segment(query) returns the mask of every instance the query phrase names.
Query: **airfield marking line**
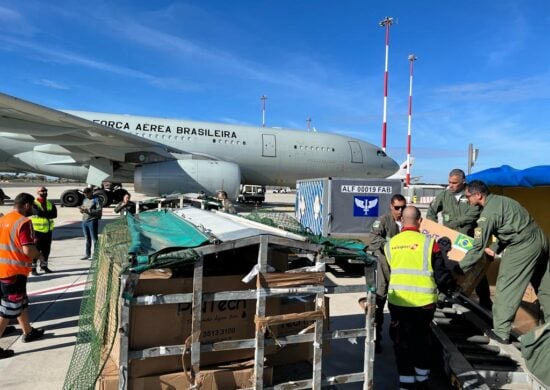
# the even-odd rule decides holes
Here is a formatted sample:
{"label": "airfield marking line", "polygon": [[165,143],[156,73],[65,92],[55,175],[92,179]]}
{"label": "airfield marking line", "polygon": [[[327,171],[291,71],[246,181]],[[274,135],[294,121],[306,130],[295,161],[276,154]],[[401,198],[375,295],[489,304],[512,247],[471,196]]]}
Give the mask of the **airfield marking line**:
{"label": "airfield marking line", "polygon": [[63,285],[52,288],[37,291],[26,294],[29,296],[33,296],[40,295],[47,293],[65,289],[67,290],[71,288],[78,287],[84,285],[88,283],[87,281],[83,281],[83,282],[68,284]]}

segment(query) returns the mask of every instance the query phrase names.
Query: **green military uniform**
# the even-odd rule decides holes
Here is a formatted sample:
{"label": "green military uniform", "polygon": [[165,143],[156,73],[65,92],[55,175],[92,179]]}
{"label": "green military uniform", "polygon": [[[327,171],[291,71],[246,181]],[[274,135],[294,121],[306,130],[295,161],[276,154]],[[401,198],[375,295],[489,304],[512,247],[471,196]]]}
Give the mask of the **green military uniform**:
{"label": "green military uniform", "polygon": [[468,201],[463,192],[461,192],[458,201],[455,196],[459,193],[452,193],[449,189],[442,192],[431,202],[427,211],[426,218],[438,223],[437,215],[441,210],[443,219],[443,225],[447,227],[467,235],[472,236],[475,223],[480,214],[480,210],[479,206],[471,206]]}
{"label": "green military uniform", "polygon": [[[426,218],[435,222],[438,222],[437,214],[442,211],[443,225],[466,235],[473,236],[476,223],[481,211],[479,206],[475,205],[470,205],[468,200],[463,191],[458,193],[454,193],[449,190],[445,190],[439,194],[431,203],[426,214]],[[492,303],[491,304],[489,284],[487,278],[483,277],[476,288],[476,292],[478,296],[481,305],[490,310]],[[457,194],[459,196],[457,201]]]}
{"label": "green military uniform", "polygon": [[369,250],[373,251],[378,258],[377,273],[377,295],[386,297],[388,282],[390,274],[387,262],[383,252],[384,247],[389,240],[400,232],[399,226],[394,219],[391,213],[389,213],[382,216],[375,221],[372,226],[366,242],[368,249]]}
{"label": "green military uniform", "polygon": [[391,213],[388,213],[378,218],[373,224],[366,240],[367,249],[373,252],[378,257],[377,268],[377,277],[376,306],[375,315],[377,352],[381,351],[380,343],[382,339],[384,316],[384,310],[390,275],[390,271],[383,251],[384,247],[389,240],[400,232],[400,227],[395,221]]}
{"label": "green military uniform", "polygon": [[459,263],[461,268],[465,271],[469,269],[481,258],[492,234],[499,240],[490,247],[497,253],[503,252],[496,287],[497,292],[493,308],[493,322],[495,334],[506,340],[509,336],[512,322],[521,302],[523,294],[529,282],[533,284],[544,312],[546,322],[550,322],[550,273],[548,256],[549,252],[549,244],[548,239],[524,207],[514,200],[504,196],[488,194],[475,230],[473,247]]}

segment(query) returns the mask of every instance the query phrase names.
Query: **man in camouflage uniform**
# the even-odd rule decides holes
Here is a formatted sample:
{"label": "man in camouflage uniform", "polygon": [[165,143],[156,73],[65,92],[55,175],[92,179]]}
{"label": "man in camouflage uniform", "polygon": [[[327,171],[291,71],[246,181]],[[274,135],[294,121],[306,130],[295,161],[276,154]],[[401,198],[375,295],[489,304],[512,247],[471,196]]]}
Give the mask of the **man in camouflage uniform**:
{"label": "man in camouflage uniform", "polygon": [[[438,222],[438,213],[442,212],[443,225],[449,228],[472,237],[474,233],[474,229],[481,210],[478,205],[470,205],[464,193],[465,185],[465,173],[460,169],[454,169],[449,173],[448,182],[448,189],[440,193],[431,203],[427,211],[426,218],[431,221]],[[492,305],[490,297],[489,283],[486,277],[483,277],[476,288],[476,294],[478,295],[480,305],[490,310]]]}
{"label": "man in camouflage uniform", "polygon": [[[520,305],[524,292],[529,282],[533,285],[544,312],[545,322],[550,322],[550,287],[549,244],[548,239],[524,207],[514,200],[508,197],[490,194],[487,186],[483,181],[475,180],[467,185],[465,194],[471,205],[477,205],[483,208],[475,230],[473,247],[459,263],[460,268],[465,271],[471,268],[482,256],[484,252],[490,256],[502,257],[497,280],[495,301],[493,307],[493,329],[486,332],[488,337],[505,344],[510,343],[509,338],[513,320],[516,312]],[[486,248],[493,234],[497,240],[490,248]]]}
{"label": "man in camouflage uniform", "polygon": [[376,326],[376,336],[375,349],[377,353],[382,352],[381,342],[384,314],[384,307],[386,302],[388,289],[388,283],[390,275],[389,268],[385,257],[383,251],[384,246],[391,238],[399,233],[401,229],[401,220],[403,211],[406,206],[406,200],[402,194],[397,194],[391,197],[390,208],[390,212],[382,216],[375,221],[367,238],[367,244],[368,250],[373,252],[378,257],[377,270],[377,281],[376,304],[375,318]]}

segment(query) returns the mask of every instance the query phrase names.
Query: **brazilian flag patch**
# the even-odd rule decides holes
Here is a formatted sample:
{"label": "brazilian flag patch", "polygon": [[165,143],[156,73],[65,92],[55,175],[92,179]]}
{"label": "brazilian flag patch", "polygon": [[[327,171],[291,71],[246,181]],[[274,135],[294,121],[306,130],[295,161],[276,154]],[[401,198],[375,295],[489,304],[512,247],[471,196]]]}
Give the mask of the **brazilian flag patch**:
{"label": "brazilian flag patch", "polygon": [[473,244],[474,240],[470,237],[462,234],[459,234],[456,238],[453,244],[453,247],[463,251],[467,251],[473,248]]}

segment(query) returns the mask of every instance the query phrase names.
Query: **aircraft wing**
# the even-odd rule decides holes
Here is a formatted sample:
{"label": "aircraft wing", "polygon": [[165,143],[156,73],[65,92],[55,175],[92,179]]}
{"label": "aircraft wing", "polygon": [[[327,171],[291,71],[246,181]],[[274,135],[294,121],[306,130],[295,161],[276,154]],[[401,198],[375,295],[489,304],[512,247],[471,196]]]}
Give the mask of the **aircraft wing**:
{"label": "aircraft wing", "polygon": [[171,148],[165,145],[95,123],[91,121],[63,112],[0,93],[0,136],[11,139],[32,144],[34,152],[41,152],[60,156],[59,163],[68,164],[89,164],[88,183],[97,184],[113,174],[113,166],[125,166],[130,170],[134,164],[143,164],[180,159],[216,159],[211,156],[194,154]]}

